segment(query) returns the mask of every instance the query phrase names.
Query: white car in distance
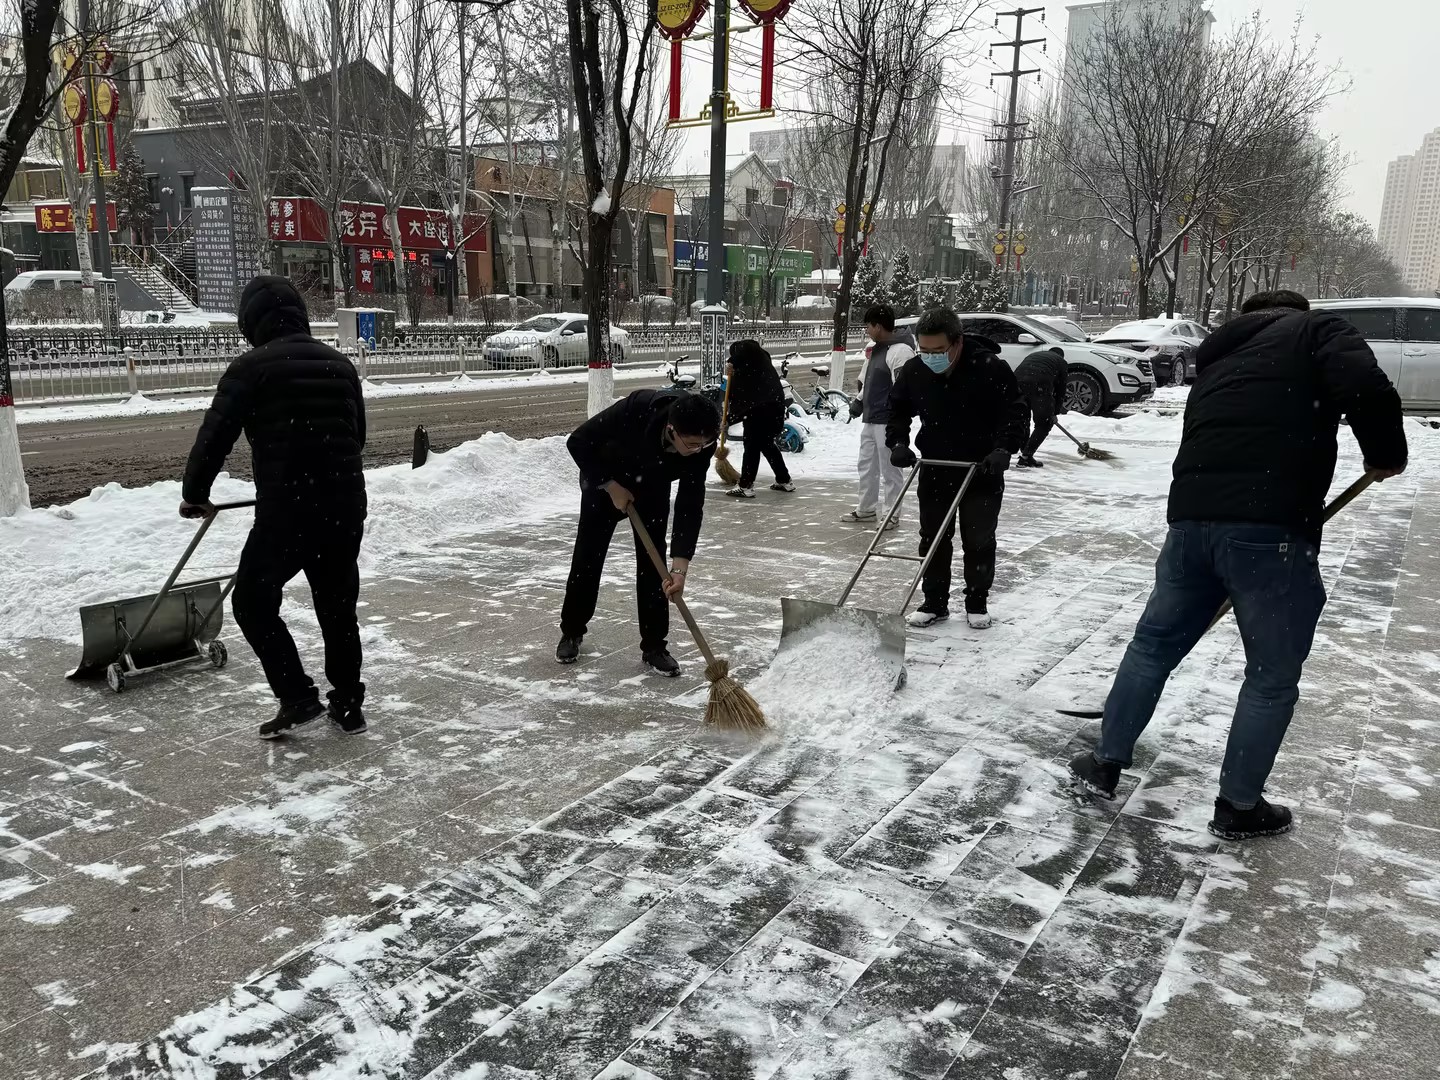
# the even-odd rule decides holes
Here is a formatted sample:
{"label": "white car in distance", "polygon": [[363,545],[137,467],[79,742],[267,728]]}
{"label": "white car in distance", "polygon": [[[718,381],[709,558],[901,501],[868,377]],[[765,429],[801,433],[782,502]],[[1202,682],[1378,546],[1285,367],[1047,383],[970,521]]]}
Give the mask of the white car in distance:
{"label": "white car in distance", "polygon": [[[588,317],[580,313],[555,313],[534,316],[506,330],[486,338],[482,344],[483,359],[486,367],[499,370],[516,370],[534,368],[560,368],[586,365],[588,355]],[[610,324],[612,363],[622,362],[630,350],[630,336],[626,331]]]}

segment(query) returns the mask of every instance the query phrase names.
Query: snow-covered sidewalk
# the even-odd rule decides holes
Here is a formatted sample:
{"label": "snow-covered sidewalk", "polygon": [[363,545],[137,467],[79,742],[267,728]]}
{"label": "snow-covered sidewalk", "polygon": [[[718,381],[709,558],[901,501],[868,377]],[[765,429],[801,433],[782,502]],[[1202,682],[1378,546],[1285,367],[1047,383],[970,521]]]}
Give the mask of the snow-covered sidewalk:
{"label": "snow-covered sidewalk", "polygon": [[[1243,847],[1203,833],[1243,657],[1232,621],[1214,631],[1181,670],[1113,806],[1073,795],[1063,764],[1094,730],[1053,707],[1099,700],[1149,588],[1183,395],[1124,420],[1074,420],[1075,433],[1119,454],[1116,463],[1083,462],[1053,435],[1041,471],[1009,474],[993,629],[911,633],[909,686],[889,701],[854,656],[772,666],[781,595],[833,598],[869,538],[836,522],[850,502],[858,428],[825,423],[793,466],[801,490],[741,504],[712,498],[689,592],[699,620],[776,722],[776,737],[756,747],[700,730],[699,661],[675,619],[684,680],[643,678],[635,650],[629,543],[621,537],[581,666],[562,671],[550,659],[573,526],[574,477],[559,440],[522,443],[491,435],[412,470],[375,471],[363,595],[372,731],[351,741],[319,728],[274,746],[253,739],[269,702],[256,665],[234,632],[230,668],[155,677],[122,696],[63,682],[84,601],[153,590],[193,526],[174,520],[174,485],[97,496],[0,524],[0,636],[12,640],[0,687],[0,872],[0,1051],[12,1076],[250,1077],[977,1078],[1422,1077],[1440,1056],[1440,856],[1434,709],[1440,554],[1430,554],[1440,436],[1411,424],[1413,472],[1368,493],[1329,530],[1321,562],[1332,595],[1271,795],[1297,807],[1293,835]],[[886,563],[856,593],[865,606],[894,604],[904,568]],[[217,524],[205,567],[232,562],[246,523]],[[314,619],[300,602],[286,612],[314,657]],[[1347,452],[1339,481],[1360,470]]]}

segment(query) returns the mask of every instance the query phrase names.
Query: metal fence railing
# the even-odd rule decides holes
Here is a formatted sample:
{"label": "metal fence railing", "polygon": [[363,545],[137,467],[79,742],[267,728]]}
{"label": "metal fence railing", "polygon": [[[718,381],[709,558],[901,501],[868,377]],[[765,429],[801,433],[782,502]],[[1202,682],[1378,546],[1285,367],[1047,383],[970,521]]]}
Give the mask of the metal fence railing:
{"label": "metal fence railing", "polygon": [[[236,333],[127,333],[109,340],[98,333],[55,333],[19,335],[9,355],[15,399],[21,405],[125,399],[136,394],[161,395],[212,389],[230,362],[250,347]],[[364,378],[374,381],[413,381],[453,377],[492,378],[545,370],[583,370],[586,362],[583,338],[568,352],[538,350],[530,357],[500,356],[482,346],[490,331],[447,328],[404,334],[377,343],[377,347],[346,350]],[[698,328],[635,330],[617,338],[616,367],[631,368],[656,367],[683,355],[698,362],[700,346]],[[818,356],[829,350],[828,327],[736,327],[733,336],[754,336],[774,354],[798,350]],[[860,345],[861,336],[853,331],[847,343],[852,350]]]}

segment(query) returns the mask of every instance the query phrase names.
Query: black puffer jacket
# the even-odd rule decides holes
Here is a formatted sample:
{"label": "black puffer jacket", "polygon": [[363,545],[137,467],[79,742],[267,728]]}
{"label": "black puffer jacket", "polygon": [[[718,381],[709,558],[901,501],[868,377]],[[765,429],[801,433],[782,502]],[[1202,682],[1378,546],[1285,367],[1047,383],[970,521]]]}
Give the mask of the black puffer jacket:
{"label": "black puffer jacket", "polygon": [[1060,415],[1065,414],[1065,397],[1068,374],[1068,366],[1062,355],[1051,349],[1034,351],[1026,356],[1015,371],[1022,393],[1029,399],[1038,403],[1043,395],[1046,403],[1053,403],[1053,413]]}
{"label": "black puffer jacket", "polygon": [[287,279],[262,275],[253,280],[242,293],[238,320],[241,331],[254,348],[229,364],[201,426],[184,472],[183,497],[192,504],[208,501],[213,483],[242,430],[250,443],[257,494],[257,520],[277,513],[282,516],[363,517],[367,509],[362,454],[366,436],[365,415],[359,380],[352,361],[311,337],[304,301]]}
{"label": "black puffer jacket", "polygon": [[1407,457],[1400,398],[1361,334],[1334,312],[1277,309],[1243,315],[1211,333],[1197,351],[1197,378],[1186,404],[1183,439],[1174,464],[1168,511],[1169,521],[1222,521],[1284,525],[1318,545],[1324,501],[1336,467],[1338,420],[1346,416],[1368,465],[1387,468],[1404,467]]}
{"label": "black puffer jacket", "polygon": [[714,452],[713,447],[687,457],[667,448],[665,436],[672,404],[684,395],[684,391],[643,389],[635,391],[583,423],[568,437],[567,448],[581,470],[581,488],[590,489],[614,481],[629,489],[638,501],[669,500],[671,483],[679,480],[674,502],[671,554],[682,559],[693,557],[703,516],[706,478]]}
{"label": "black puffer jacket", "polygon": [[731,381],[727,424],[746,422],[747,431],[774,435],[782,428],[786,408],[784,390],[769,353],[754,339],[741,339],[731,345],[729,359],[734,368],[734,375]]}
{"label": "black puffer jacket", "polygon": [[891,448],[908,445],[913,417],[919,416],[922,424],[915,442],[921,457],[977,462],[998,448],[1013,454],[1022,447],[1028,431],[1029,410],[1021,394],[1014,372],[998,353],[998,346],[990,339],[979,335],[965,334],[961,358],[949,372],[938,374],[928,368],[920,356],[912,357],[901,370],[889,395],[890,418],[886,428],[886,445]]}

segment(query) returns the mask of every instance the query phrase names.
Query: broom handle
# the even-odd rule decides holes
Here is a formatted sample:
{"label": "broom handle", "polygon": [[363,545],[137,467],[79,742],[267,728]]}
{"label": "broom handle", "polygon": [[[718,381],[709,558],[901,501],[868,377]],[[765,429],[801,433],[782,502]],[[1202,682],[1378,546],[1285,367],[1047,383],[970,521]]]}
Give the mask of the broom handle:
{"label": "broom handle", "polygon": [[[625,509],[634,530],[642,543],[657,571],[664,582],[668,583],[673,579],[652,539],[631,502]],[[708,665],[713,665],[716,659],[682,596],[676,596],[671,600],[679,610],[699,649]]]}
{"label": "broom handle", "polygon": [[728,404],[730,393],[731,384],[733,379],[727,378],[725,382],[725,388],[722,405],[722,412],[719,439],[719,448],[723,449],[725,445],[726,437],[728,426],[727,422],[728,418]]}
{"label": "broom handle", "polygon": [[[1377,480],[1377,473],[1367,472],[1349,486],[1326,507],[1322,519],[1322,523],[1327,522],[1348,505]],[[1232,608],[1232,603],[1228,598],[1222,605],[1208,626],[1207,631],[1217,625]]]}
{"label": "broom handle", "polygon": [[1055,425],[1062,433],[1079,447],[1084,448],[1089,444],[1082,443],[1062,425],[1056,419]]}

